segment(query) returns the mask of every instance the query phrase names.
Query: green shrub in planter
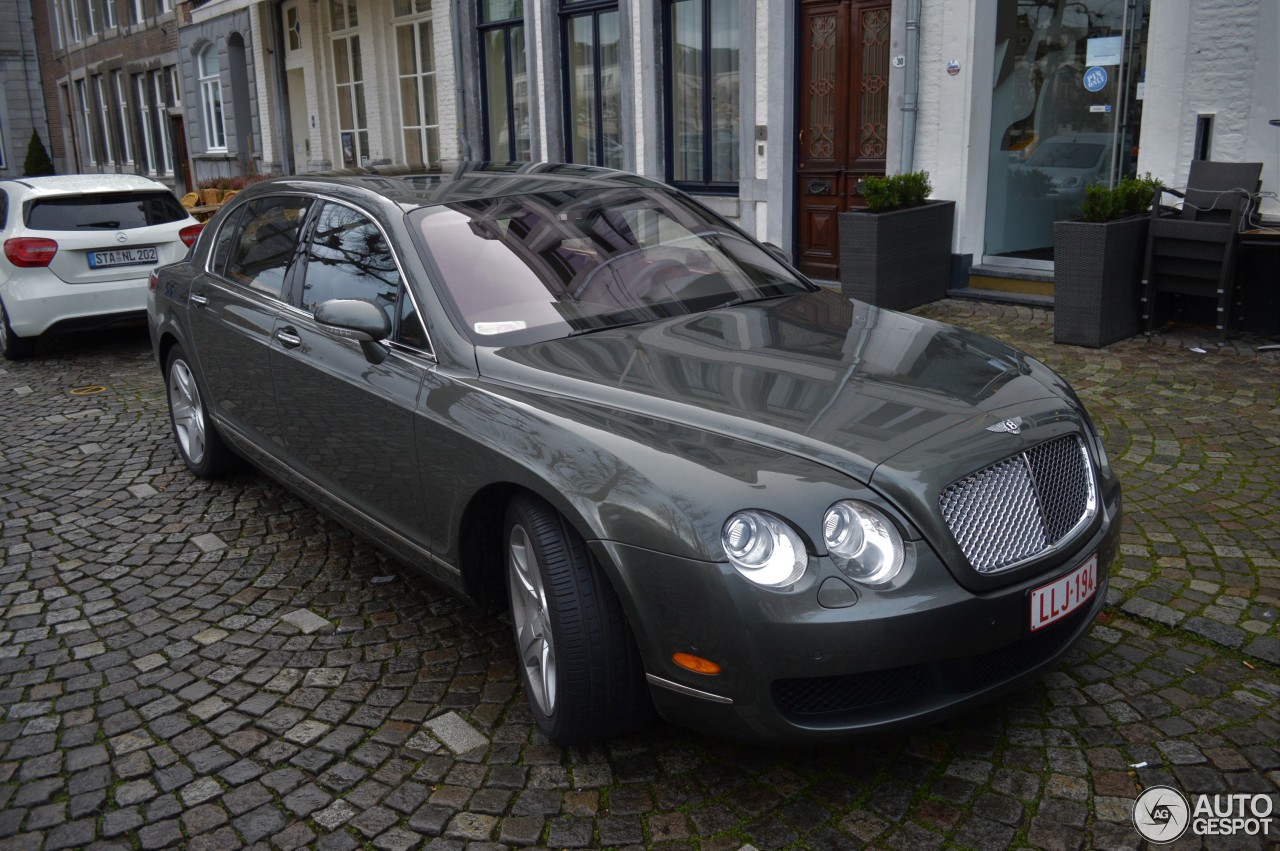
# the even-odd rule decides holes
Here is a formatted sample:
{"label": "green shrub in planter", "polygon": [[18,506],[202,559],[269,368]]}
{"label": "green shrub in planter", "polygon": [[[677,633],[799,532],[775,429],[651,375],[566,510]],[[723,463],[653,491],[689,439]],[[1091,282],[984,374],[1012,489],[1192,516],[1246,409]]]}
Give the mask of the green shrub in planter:
{"label": "green shrub in planter", "polygon": [[1054,222],[1055,266],[1055,342],[1098,348],[1137,334],[1140,329],[1139,289],[1149,224],[1148,212],[1160,183],[1149,175],[1121,180],[1113,189],[1099,184],[1088,186],[1078,220]]}
{"label": "green shrub in planter", "polygon": [[910,173],[877,177],[866,177],[860,183],[859,190],[867,202],[867,208],[872,212],[885,212],[897,209],[919,206],[924,204],[932,190],[927,170]]}
{"label": "green shrub in planter", "polygon": [[1163,185],[1149,174],[1139,177],[1121,179],[1113,189],[1099,183],[1087,186],[1080,211],[1082,221],[1097,223],[1110,221],[1135,215],[1145,214],[1149,211],[1157,190]]}
{"label": "green shrub in planter", "polygon": [[927,200],[932,188],[926,171],[864,179],[859,188],[868,206],[839,214],[840,264],[841,289],[844,295],[890,309],[905,310],[944,298],[950,280],[951,248],[955,205],[953,201]]}

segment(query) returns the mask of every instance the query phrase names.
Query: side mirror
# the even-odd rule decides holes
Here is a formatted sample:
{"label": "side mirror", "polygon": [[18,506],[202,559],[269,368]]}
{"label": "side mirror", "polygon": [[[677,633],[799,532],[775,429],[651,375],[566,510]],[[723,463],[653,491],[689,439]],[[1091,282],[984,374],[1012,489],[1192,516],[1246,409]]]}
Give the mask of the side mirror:
{"label": "side mirror", "polygon": [[371,302],[358,299],[332,299],[319,305],[314,314],[314,319],[332,333],[358,342],[367,359],[372,363],[379,364],[385,360],[388,350],[378,342],[389,337],[392,331],[390,321],[384,310]]}
{"label": "side mirror", "polygon": [[770,242],[765,242],[761,244],[773,257],[788,266],[791,266],[792,260],[790,253],[779,246]]}

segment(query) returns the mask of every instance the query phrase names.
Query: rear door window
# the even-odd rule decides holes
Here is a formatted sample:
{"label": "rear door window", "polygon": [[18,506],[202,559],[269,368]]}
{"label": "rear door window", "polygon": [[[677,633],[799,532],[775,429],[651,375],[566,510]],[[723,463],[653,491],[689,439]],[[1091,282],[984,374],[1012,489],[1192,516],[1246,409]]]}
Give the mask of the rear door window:
{"label": "rear door window", "polygon": [[295,259],[299,234],[311,204],[311,199],[297,196],[271,196],[252,201],[239,217],[239,227],[233,240],[224,275],[233,281],[276,298],[282,298],[287,274]]}
{"label": "rear door window", "polygon": [[128,230],[182,221],[188,214],[170,191],[136,191],[34,199],[27,204],[25,214],[27,229],[40,231],[111,230]]}

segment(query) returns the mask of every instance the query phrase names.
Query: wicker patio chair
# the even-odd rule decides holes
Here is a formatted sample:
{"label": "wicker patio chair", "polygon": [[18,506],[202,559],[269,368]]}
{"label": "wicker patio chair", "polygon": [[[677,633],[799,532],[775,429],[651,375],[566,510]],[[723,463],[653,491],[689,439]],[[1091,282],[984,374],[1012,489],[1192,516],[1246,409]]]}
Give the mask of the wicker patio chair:
{"label": "wicker patio chair", "polygon": [[[1231,163],[1197,160],[1192,162],[1185,192],[1164,188],[1158,192],[1152,210],[1142,285],[1142,305],[1146,331],[1150,333],[1155,326],[1161,293],[1216,299],[1216,329],[1224,339],[1230,324],[1238,235],[1261,187],[1261,163]],[[1184,199],[1180,208],[1174,208],[1161,205],[1165,193]]]}

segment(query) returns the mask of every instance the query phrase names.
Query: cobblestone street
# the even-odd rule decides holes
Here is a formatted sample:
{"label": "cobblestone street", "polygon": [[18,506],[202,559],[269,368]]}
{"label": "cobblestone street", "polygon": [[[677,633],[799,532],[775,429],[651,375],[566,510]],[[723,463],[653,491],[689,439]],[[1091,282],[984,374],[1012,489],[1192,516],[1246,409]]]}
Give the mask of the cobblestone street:
{"label": "cobblestone street", "polygon": [[[1054,345],[1051,311],[949,300],[919,311],[1012,342],[1062,372],[1089,406],[1124,484],[1126,524],[1104,614],[1056,672],[1010,696],[937,726],[819,750],[774,750],[705,738],[667,724],[598,747],[562,749],[540,739],[519,687],[508,623],[462,604],[261,475],[246,471],[212,484],[191,477],[173,447],[161,378],[142,330],[45,342],[29,362],[0,362],[0,848],[483,848],[500,846],[742,848],[1135,848],[1143,844],[1129,814],[1140,789],[1164,783],[1187,793],[1266,792],[1280,804],[1280,355],[1185,333],[1132,339],[1098,351]],[[1265,837],[1211,839],[1207,848],[1264,847]],[[1200,847],[1190,836],[1173,847]]]}

